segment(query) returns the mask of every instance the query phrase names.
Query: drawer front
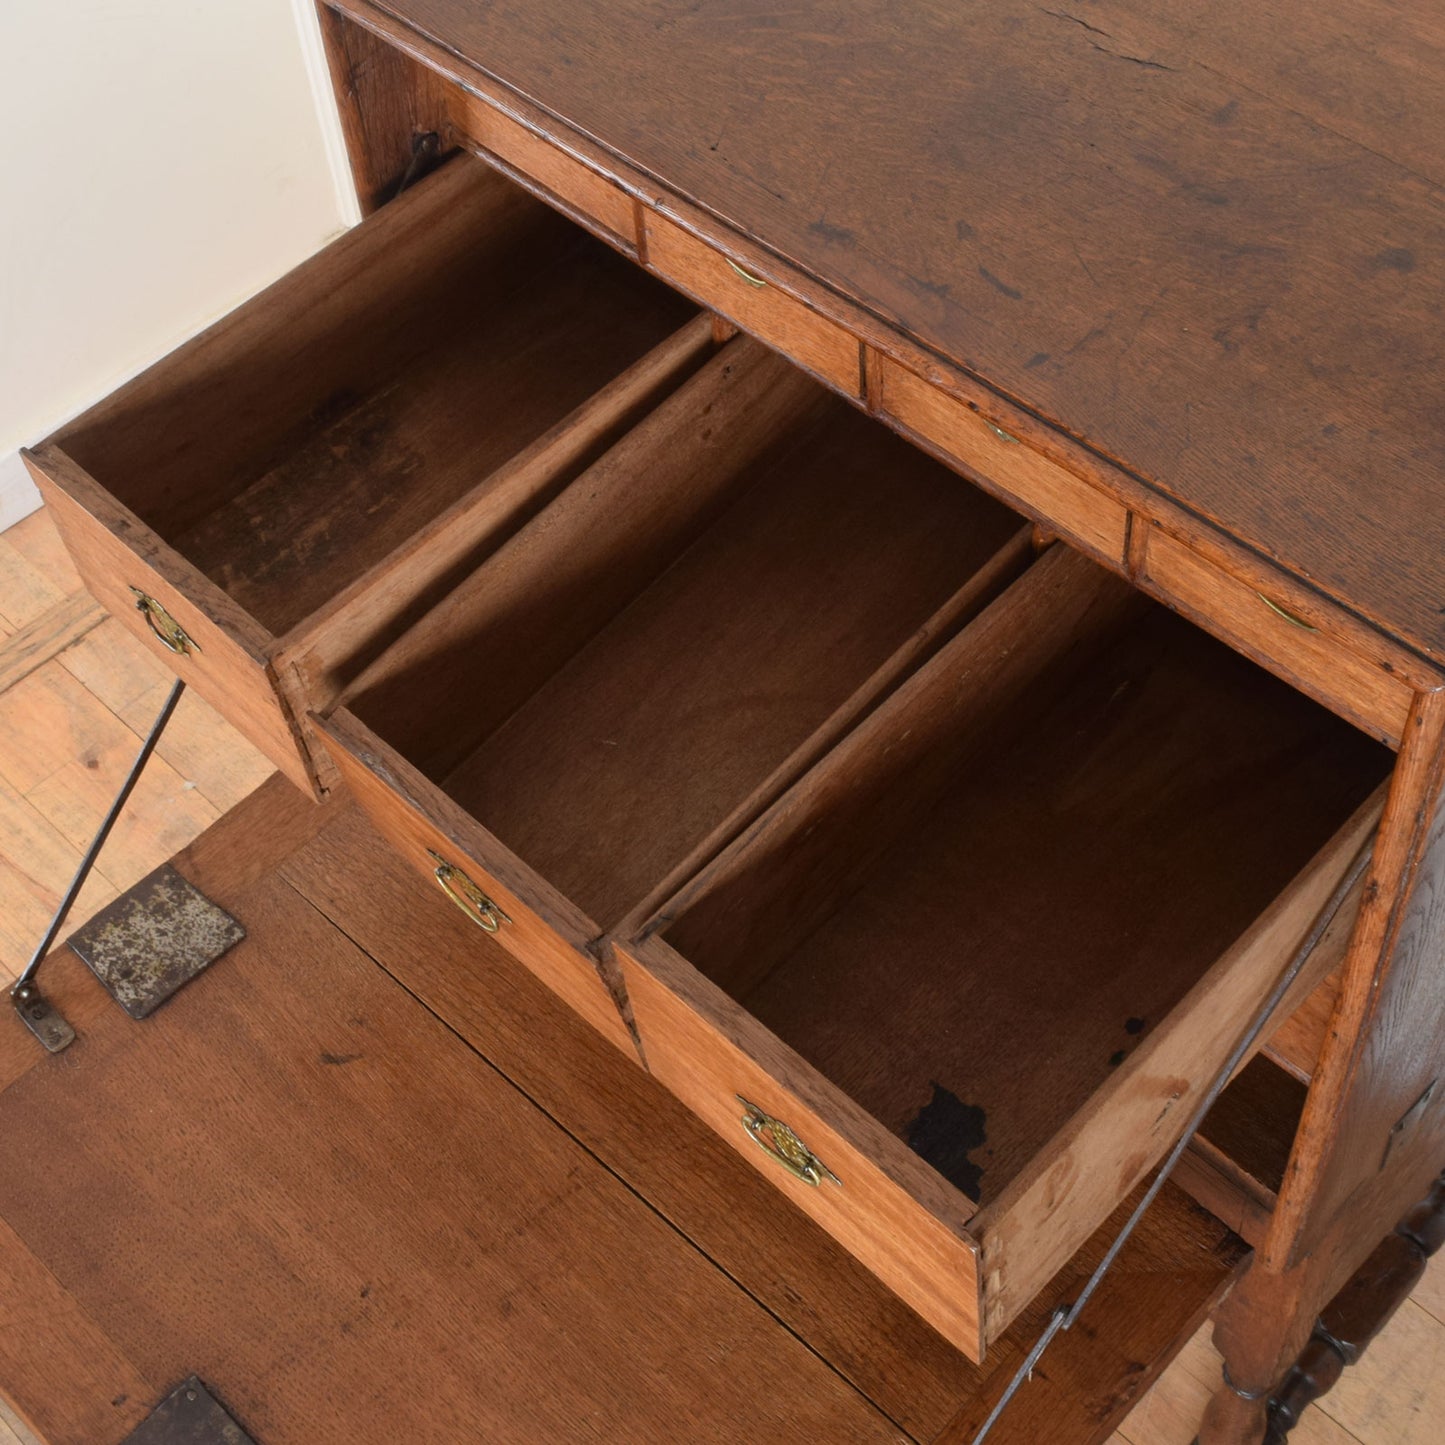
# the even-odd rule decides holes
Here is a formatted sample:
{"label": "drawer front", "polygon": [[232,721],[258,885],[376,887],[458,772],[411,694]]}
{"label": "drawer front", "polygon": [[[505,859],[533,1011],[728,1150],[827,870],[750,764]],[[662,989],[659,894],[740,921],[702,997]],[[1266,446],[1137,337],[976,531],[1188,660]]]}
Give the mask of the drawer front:
{"label": "drawer front", "polygon": [[[969,1202],[935,1177],[877,1122],[857,1111],[807,1064],[655,937],[646,936],[615,948],[649,1068],[674,1094],[953,1343],[976,1361],[1160,1161],[1290,961],[1326,916],[1344,937],[1360,890],[1340,891],[1379,821],[1382,789],[1351,820],[1004,1190],[975,1213],[949,1215]],[[1315,946],[1272,1017],[1286,1016],[1338,961],[1338,948]]]}
{"label": "drawer front", "polygon": [[[1308,948],[1295,980],[1270,1017],[1275,1022],[1289,1016],[1339,961],[1339,949],[1351,928],[1360,892],[1357,873],[1362,852],[1377,829],[1385,795],[1382,787],[1317,854],[1291,884],[1160,1023],[1028,1167],[976,1217],[972,1227],[982,1249],[986,1340],[994,1340],[1177,1140],[1189,1116],[1292,961]],[[1327,947],[1315,931],[1323,921],[1335,925]],[[1262,1048],[1271,1031],[1267,1025],[1253,1047]]]}
{"label": "drawer front", "polygon": [[565,1003],[618,1047],[635,1057],[636,1048],[616,1001],[587,945],[593,931],[585,918],[550,889],[487,832],[343,709],[318,725],[338,771],[376,827],[409,863],[554,991]]}
{"label": "drawer front", "polygon": [[[646,940],[615,949],[649,1071],[783,1194],[815,1220],[933,1326],[971,1358],[981,1358],[978,1255],[964,1228],[968,1202],[954,1193],[896,1139],[812,1075],[812,1071],[717,990],[694,977],[666,946]],[[920,1200],[936,1194],[938,1213]]]}
{"label": "drawer front", "polygon": [[1226,573],[1185,544],[1151,528],[1147,542],[1141,579],[1148,590],[1240,651],[1381,740],[1397,747],[1414,694],[1410,686],[1330,632],[1327,620],[1313,616],[1307,618]]}
{"label": "drawer front", "polygon": [[991,423],[963,403],[886,358],[879,358],[875,376],[878,395],[872,399],[880,415],[895,423],[960,466],[969,477],[1060,533],[1072,543],[1116,568],[1123,567],[1126,549],[1128,514],[1124,506],[1072,472],[1052,462]]}
{"label": "drawer front", "polygon": [[275,763],[298,787],[315,790],[295,728],[273,684],[267,663],[265,633],[62,453],[48,447],[25,458],[80,575],[98,601]]}
{"label": "drawer front", "polygon": [[663,218],[648,213],[644,221],[646,262],[651,268],[680,289],[729,319],[850,397],[861,396],[860,343],[834,323],[812,312],[801,302],[735,263],[712,247]]}
{"label": "drawer front", "polygon": [[491,153],[522,176],[530,178],[568,211],[635,250],[637,245],[636,214],[633,199],[611,182],[494,107],[474,97],[467,97],[454,121],[468,143]]}

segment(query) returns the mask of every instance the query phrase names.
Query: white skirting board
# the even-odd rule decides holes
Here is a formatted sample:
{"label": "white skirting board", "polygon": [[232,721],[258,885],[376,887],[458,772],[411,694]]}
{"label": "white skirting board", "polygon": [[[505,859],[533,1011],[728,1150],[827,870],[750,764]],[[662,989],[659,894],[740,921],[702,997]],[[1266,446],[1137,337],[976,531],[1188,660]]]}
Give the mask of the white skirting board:
{"label": "white skirting board", "polygon": [[0,533],[38,508],[41,503],[40,496],[19,454],[17,450],[0,457]]}

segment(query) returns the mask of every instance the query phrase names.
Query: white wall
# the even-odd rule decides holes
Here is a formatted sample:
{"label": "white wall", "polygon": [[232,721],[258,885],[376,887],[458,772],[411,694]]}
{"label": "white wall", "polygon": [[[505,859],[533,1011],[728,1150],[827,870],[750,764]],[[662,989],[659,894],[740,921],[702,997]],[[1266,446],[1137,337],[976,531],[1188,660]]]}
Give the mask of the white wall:
{"label": "white wall", "polygon": [[310,0],[0,0],[0,371],[0,531],[38,501],[16,454],[292,266],[357,217]]}

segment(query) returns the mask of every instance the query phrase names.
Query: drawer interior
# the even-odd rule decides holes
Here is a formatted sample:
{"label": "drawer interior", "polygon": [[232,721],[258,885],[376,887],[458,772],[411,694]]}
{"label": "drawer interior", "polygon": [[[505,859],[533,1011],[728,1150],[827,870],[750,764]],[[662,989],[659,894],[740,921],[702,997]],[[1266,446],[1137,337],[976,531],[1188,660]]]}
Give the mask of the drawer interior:
{"label": "drawer interior", "polygon": [[851,723],[1023,568],[1031,550],[1022,521],[750,340],[735,340],[374,664],[345,697],[349,709],[596,922],[612,927],[759,810]]}
{"label": "drawer interior", "polygon": [[1176,1182],[1250,1244],[1259,1247],[1264,1243],[1305,1106],[1308,1087],[1261,1052],[1236,1075],[1202,1123],[1175,1176]]}
{"label": "drawer interior", "polygon": [[[977,1204],[994,1201],[1388,777],[1390,753],[1175,615],[1131,595],[1125,585],[1056,546],[653,922],[664,941]],[[1063,608],[1077,619],[1048,645],[1036,641]],[[1008,651],[989,658],[978,637],[993,629]]]}
{"label": "drawer interior", "polygon": [[82,468],[276,636],[304,620],[686,322],[694,307],[481,162],[461,156],[225,322],[158,365],[55,439]]}

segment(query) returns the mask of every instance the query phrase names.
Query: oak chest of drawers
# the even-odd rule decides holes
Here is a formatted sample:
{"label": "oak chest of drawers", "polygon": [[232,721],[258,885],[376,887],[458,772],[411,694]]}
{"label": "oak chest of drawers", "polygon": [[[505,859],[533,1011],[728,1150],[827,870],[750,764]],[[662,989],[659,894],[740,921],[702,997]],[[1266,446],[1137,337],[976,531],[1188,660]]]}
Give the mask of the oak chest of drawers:
{"label": "oak chest of drawers", "polygon": [[[625,144],[644,112],[557,78],[530,28],[498,21],[493,69],[464,6],[348,3],[321,10],[368,219],[324,252],[28,456],[88,585],[306,789],[350,788],[399,853],[622,1052],[644,1067],[953,1344],[976,1360],[1158,1163],[1292,958],[1309,955],[1265,1037],[1281,1108],[1258,1128],[1293,1141],[1266,1178],[1206,1136],[1188,1177],[1256,1246],[1259,1278],[1316,1267],[1299,1299],[1328,1296],[1382,1230],[1440,1166],[1438,822],[1445,716],[1433,643],[1388,594],[1294,563],[1267,526],[1232,526],[1211,492],[1151,484],[1098,437],[986,365],[994,320],[978,313],[978,351],[944,347],[930,302],[917,325],[870,299],[850,228],[815,220],[814,252],[690,189],[694,170],[658,174]],[[1287,1022],[1313,991],[1334,1020],[1325,1038]],[[1024,292],[966,252],[987,289],[1021,304]],[[1051,378],[1059,360],[1043,348],[1026,365]]]}

